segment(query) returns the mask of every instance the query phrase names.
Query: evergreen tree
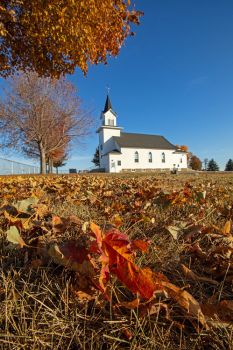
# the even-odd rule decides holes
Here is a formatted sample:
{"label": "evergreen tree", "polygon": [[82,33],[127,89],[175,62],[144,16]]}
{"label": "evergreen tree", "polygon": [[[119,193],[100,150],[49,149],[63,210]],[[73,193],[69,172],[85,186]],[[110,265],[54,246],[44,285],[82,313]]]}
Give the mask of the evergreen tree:
{"label": "evergreen tree", "polygon": [[229,159],[226,165],[225,170],[226,171],[233,171],[233,160],[231,159]]}
{"label": "evergreen tree", "polygon": [[215,161],[214,159],[211,159],[208,163],[207,171],[219,171],[219,167]]}
{"label": "evergreen tree", "polygon": [[95,166],[99,167],[100,165],[99,152],[99,148],[97,147],[93,158],[92,161],[95,165]]}

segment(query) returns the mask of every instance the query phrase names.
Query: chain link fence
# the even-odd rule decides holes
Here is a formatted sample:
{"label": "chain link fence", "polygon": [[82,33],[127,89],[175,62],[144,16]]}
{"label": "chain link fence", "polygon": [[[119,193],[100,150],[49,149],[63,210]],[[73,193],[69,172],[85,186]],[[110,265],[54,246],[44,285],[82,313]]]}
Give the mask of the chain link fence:
{"label": "chain link fence", "polygon": [[39,167],[22,163],[6,159],[2,158],[0,158],[0,175],[5,175],[24,174],[38,174],[39,172]]}

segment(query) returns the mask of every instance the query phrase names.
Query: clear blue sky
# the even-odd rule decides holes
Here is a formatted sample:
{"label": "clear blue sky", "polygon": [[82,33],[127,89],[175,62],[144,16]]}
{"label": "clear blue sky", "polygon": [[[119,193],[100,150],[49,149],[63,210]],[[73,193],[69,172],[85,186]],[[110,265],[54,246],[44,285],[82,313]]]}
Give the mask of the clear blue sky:
{"label": "clear blue sky", "polygon": [[[118,113],[118,125],[123,126],[125,131],[155,134],[161,134],[174,144],[184,144],[202,160],[206,158],[214,158],[223,170],[228,159],[233,157],[233,4],[233,0],[142,0],[137,0],[136,7],[144,12],[144,16],[141,20],[141,25],[135,28],[136,36],[128,38],[118,57],[109,59],[108,64],[90,67],[87,77],[83,76],[79,69],[70,79],[77,87],[85,106],[90,109],[98,125],[100,113],[104,106],[106,95],[106,85],[110,86],[110,96],[113,108]],[[81,169],[92,166],[91,160],[99,140],[94,129],[92,136],[86,139],[85,146],[74,149],[67,167],[73,167]]]}

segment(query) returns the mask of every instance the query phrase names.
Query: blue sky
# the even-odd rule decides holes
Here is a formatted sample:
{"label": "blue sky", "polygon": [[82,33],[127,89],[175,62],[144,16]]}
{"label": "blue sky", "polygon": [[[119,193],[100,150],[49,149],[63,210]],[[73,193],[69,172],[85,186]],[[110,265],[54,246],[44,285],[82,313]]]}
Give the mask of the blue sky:
{"label": "blue sky", "polygon": [[[136,7],[145,12],[140,25],[135,28],[136,35],[127,39],[118,57],[109,59],[108,64],[90,67],[87,77],[83,76],[80,70],[76,71],[74,75],[68,78],[77,86],[79,95],[87,109],[91,110],[97,124],[106,99],[106,86],[110,87],[110,96],[113,108],[118,113],[118,125],[123,126],[125,131],[142,133],[161,134],[174,144],[184,144],[202,160],[206,158],[214,158],[223,170],[228,159],[233,157],[233,43],[233,0],[155,0],[137,0]],[[94,129],[92,135],[86,139],[84,146],[73,149],[70,159],[66,167],[74,167],[78,169],[84,169],[92,166],[91,160],[98,142],[97,134]]]}

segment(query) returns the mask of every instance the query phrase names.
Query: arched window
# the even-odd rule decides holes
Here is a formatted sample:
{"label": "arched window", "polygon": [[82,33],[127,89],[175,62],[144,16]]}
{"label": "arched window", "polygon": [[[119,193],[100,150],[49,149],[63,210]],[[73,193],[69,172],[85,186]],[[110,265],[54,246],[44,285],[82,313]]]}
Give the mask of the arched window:
{"label": "arched window", "polygon": [[165,154],[166,153],[162,152],[161,157],[162,163],[165,163]]}
{"label": "arched window", "polygon": [[139,161],[139,155],[137,151],[134,153],[134,161],[138,163]]}
{"label": "arched window", "polygon": [[152,162],[152,152],[149,152],[148,155],[148,160],[151,164]]}

